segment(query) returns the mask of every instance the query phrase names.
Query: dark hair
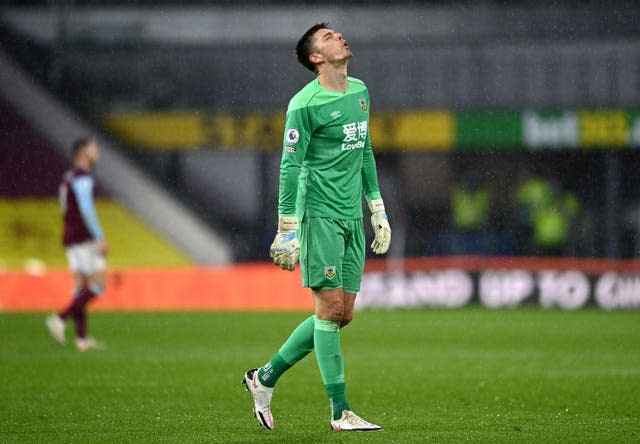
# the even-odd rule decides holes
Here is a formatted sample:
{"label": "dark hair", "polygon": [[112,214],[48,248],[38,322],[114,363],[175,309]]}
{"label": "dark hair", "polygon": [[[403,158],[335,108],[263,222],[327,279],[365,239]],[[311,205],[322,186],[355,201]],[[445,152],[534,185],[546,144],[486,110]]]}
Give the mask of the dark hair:
{"label": "dark hair", "polygon": [[303,66],[316,73],[316,66],[309,59],[309,57],[312,52],[313,35],[320,29],[329,29],[329,24],[325,22],[314,25],[305,32],[296,45],[296,55],[298,60]]}
{"label": "dark hair", "polygon": [[74,158],[75,158],[82,149],[91,144],[94,140],[93,138],[87,137],[83,137],[75,140],[72,145],[72,154]]}

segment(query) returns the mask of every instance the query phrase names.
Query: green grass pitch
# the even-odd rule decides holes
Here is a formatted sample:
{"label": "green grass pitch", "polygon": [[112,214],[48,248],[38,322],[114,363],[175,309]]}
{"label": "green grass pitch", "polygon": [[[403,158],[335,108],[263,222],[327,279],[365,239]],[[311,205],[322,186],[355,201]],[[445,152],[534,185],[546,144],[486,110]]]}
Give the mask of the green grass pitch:
{"label": "green grass pitch", "polygon": [[265,363],[289,332],[307,315],[300,313],[95,313],[90,316],[90,331],[109,346],[105,351],[80,353],[52,342],[44,326],[44,314],[0,314],[0,443],[57,442],[98,443],[287,442],[450,442],[507,443],[574,442],[640,442],[640,311],[606,312],[593,309],[571,312],[530,308],[495,311],[472,307],[455,310],[371,311],[357,313],[354,323],[342,332],[348,396],[356,413],[385,427],[380,433],[337,433],[330,431],[328,405],[313,354],[281,378],[272,403],[277,428],[271,432],[260,428],[251,414],[251,399],[239,382],[245,369]]}

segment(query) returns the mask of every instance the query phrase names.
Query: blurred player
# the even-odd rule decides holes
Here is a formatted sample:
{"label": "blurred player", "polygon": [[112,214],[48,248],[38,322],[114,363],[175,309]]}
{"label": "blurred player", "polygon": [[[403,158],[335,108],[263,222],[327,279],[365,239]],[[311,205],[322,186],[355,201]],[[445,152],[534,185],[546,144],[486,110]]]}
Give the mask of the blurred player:
{"label": "blurred player", "polygon": [[81,352],[102,346],[87,334],[87,306],[91,300],[103,293],[105,286],[106,255],[108,248],[94,207],[94,182],[91,173],[100,159],[100,151],[94,139],[79,139],[73,143],[73,167],[65,173],[59,189],[59,195],[64,219],[63,240],[70,268],[73,274],[75,285],[73,299],[67,307],[57,314],[53,314],[47,317],[46,324],[53,338],[61,344],[65,344],[65,321],[70,317],[74,319],[76,330],[76,346]]}
{"label": "blurred player", "polygon": [[316,313],[302,322],[266,365],[246,371],[243,382],[254,398],[254,412],[260,424],[269,430],[275,426],[270,407],[273,389],[279,377],[314,348],[321,375],[332,410],[331,427],[337,431],[356,431],[381,430],[380,426],[368,422],[354,414],[345,394],[345,381],[339,331],[352,320],[356,294],[359,290],[364,267],[365,247],[362,205],[361,201],[363,191],[371,211],[375,238],[372,245],[374,253],[385,254],[389,248],[391,233],[378,185],[376,167],[368,130],[370,104],[368,90],[362,81],[347,76],[347,66],[352,56],[348,43],[341,34],[330,29],[326,23],[315,25],[306,32],[297,44],[296,53],[300,63],[317,74],[317,78],[310,82],[291,99],[287,112],[280,173],[278,232],[270,250],[274,263],[292,272],[299,257],[304,286],[312,289]]}

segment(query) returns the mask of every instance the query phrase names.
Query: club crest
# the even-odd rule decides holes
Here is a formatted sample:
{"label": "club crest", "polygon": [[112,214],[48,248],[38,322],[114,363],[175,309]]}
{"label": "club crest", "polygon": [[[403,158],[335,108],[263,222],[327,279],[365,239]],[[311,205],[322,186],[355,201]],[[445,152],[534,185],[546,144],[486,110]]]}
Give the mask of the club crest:
{"label": "club crest", "polygon": [[336,275],[336,267],[333,265],[329,266],[325,266],[324,269],[324,274],[327,279],[332,280]]}
{"label": "club crest", "polygon": [[363,97],[360,97],[359,99],[359,103],[362,110],[362,111],[366,112],[368,109],[368,105],[366,101]]}

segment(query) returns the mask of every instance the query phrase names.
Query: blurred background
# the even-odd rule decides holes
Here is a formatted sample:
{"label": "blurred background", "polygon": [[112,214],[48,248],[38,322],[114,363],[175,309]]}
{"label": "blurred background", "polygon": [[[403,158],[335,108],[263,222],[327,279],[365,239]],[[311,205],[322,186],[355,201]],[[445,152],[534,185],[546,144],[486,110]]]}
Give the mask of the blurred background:
{"label": "blurred background", "polygon": [[640,47],[640,7],[636,1],[380,1],[271,1],[5,1],[0,9],[0,265],[6,269],[30,266],[65,267],[55,196],[59,179],[67,165],[71,140],[87,133],[97,135],[106,154],[97,172],[101,198],[98,210],[113,247],[112,266],[125,267],[204,265],[268,261],[268,247],[275,231],[278,176],[284,114],[289,100],[312,76],[296,62],[293,50],[298,37],[315,22],[328,21],[348,39],[355,55],[348,71],[368,84],[372,100],[371,130],[381,186],[394,232],[390,258],[469,256],[636,259],[640,253],[640,190],[636,176],[640,163]]}

